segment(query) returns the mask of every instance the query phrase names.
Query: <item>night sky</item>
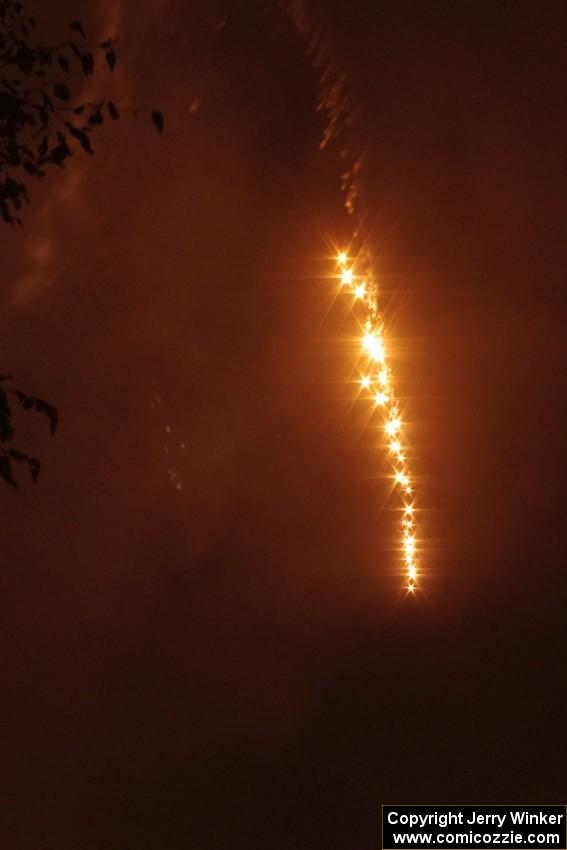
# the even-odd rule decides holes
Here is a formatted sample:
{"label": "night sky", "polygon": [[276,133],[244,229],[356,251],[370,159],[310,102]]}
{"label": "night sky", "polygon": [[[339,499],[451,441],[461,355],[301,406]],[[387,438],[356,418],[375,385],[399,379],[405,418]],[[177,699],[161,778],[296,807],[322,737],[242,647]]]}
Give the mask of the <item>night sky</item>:
{"label": "night sky", "polygon": [[[356,121],[320,151],[326,116],[316,109],[319,80],[289,18],[244,4],[68,0],[34,7],[48,34],[64,31],[70,18],[81,17],[88,32],[119,34],[119,67],[99,82],[121,104],[159,106],[167,125],[160,137],[143,114],[97,130],[94,158],[80,154],[32,191],[22,230],[2,226],[2,371],[58,407],[62,425],[53,439],[35,416],[20,419],[20,442],[42,457],[41,481],[2,492],[2,846],[14,850],[320,850],[371,850],[378,847],[379,803],[564,803],[567,695],[565,453],[567,274],[567,5],[563,2],[417,2],[324,0],[309,5],[347,77]],[[355,228],[340,190],[342,144],[349,135],[368,150],[358,209],[381,285],[393,371],[408,425],[420,510],[421,591],[408,597],[400,577],[398,508],[379,431],[356,388],[357,334],[348,302],[337,295],[333,255]]]}

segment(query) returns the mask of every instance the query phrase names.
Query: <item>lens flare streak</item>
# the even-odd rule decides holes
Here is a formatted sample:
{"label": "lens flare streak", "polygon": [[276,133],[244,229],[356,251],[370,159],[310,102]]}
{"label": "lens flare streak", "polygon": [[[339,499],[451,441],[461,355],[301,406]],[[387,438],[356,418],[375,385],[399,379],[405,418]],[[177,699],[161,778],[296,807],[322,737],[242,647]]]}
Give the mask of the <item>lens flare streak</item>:
{"label": "lens flare streak", "polygon": [[411,472],[407,460],[400,407],[391,387],[391,374],[387,362],[383,323],[378,307],[378,286],[369,268],[370,264],[350,259],[346,251],[340,251],[336,259],[339,282],[343,291],[354,297],[352,305],[363,312],[363,328],[361,343],[365,364],[364,371],[360,379],[361,392],[382,413],[383,427],[393,472],[392,477],[394,487],[399,494],[402,503],[401,534],[401,554],[406,590],[410,593],[416,592],[419,575],[417,560],[416,511]]}

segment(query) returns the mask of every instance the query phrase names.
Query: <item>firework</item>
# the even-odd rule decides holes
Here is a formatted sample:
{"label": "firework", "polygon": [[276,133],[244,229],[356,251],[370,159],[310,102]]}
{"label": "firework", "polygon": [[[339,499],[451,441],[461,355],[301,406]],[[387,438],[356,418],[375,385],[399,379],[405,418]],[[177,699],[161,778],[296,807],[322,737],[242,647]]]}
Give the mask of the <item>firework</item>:
{"label": "firework", "polygon": [[336,258],[339,282],[342,288],[353,296],[356,303],[363,313],[363,329],[361,340],[364,364],[364,371],[360,379],[361,389],[368,401],[381,411],[383,423],[383,430],[392,468],[393,485],[399,495],[401,503],[401,540],[400,549],[407,592],[412,593],[416,591],[419,574],[417,562],[416,517],[415,499],[411,473],[407,459],[403,425],[399,404],[393,390],[390,370],[388,366],[383,323],[378,304],[378,287],[370,268],[370,263],[359,259],[355,262],[350,259],[346,251],[341,251]]}

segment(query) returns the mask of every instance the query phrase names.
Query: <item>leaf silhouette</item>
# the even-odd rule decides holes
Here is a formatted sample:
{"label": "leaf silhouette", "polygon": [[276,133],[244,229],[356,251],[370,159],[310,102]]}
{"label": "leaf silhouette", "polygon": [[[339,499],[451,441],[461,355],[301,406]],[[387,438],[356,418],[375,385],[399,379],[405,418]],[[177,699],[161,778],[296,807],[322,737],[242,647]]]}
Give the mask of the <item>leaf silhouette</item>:
{"label": "leaf silhouette", "polygon": [[68,146],[64,141],[58,145],[51,151],[50,159],[57,165],[63,168],[64,160],[72,155],[72,153]]}
{"label": "leaf silhouette", "polygon": [[117,58],[114,50],[110,47],[105,54],[105,58],[108,65],[111,71],[113,71],[116,64]]}
{"label": "leaf silhouette", "polygon": [[90,144],[90,141],[86,132],[80,129],[69,123],[67,125],[69,131],[71,135],[77,139],[85,151],[90,154],[95,154]]}
{"label": "leaf silhouette", "polygon": [[91,114],[88,119],[88,124],[91,126],[95,126],[103,123],[103,116],[100,108],[96,107]]}
{"label": "leaf silhouette", "polygon": [[60,100],[68,101],[70,96],[69,90],[67,86],[63,83],[59,83],[53,86],[54,93]]}
{"label": "leaf silhouette", "polygon": [[164,128],[164,116],[160,111],[154,110],[151,113],[151,117],[152,121],[157,129],[159,133],[162,133]]}
{"label": "leaf silhouette", "polygon": [[13,476],[12,471],[12,465],[10,459],[7,455],[2,455],[0,458],[0,476],[12,487],[17,490],[18,489],[17,484]]}
{"label": "leaf silhouette", "polygon": [[5,442],[11,440],[13,437],[13,428],[11,422],[11,412],[6,393],[5,391],[0,389],[0,441]]}
{"label": "leaf silhouette", "polygon": [[79,32],[83,38],[86,38],[85,34],[82,27],[80,20],[73,20],[70,24],[71,29]]}
{"label": "leaf silhouette", "polygon": [[[90,100],[75,99],[75,82],[84,76],[88,78],[98,76],[104,63],[113,72],[119,59],[112,37],[88,43],[81,19],[71,19],[66,36],[44,44],[35,40],[35,21],[27,15],[25,0],[0,0],[0,66],[9,68],[10,74],[0,69],[0,221],[12,225],[21,224],[19,213],[28,199],[26,188],[28,181],[41,179],[49,169],[62,168],[76,151],[70,137],[74,138],[88,154],[93,155],[91,130],[96,133],[106,117],[115,122],[121,118],[122,109],[98,92],[88,96]],[[150,112],[152,122],[160,134],[164,131],[164,117],[161,112],[142,107],[125,110],[136,115],[139,111]],[[66,118],[72,120],[73,130],[68,127],[61,133]],[[86,120],[75,122],[74,116],[82,115]]]}
{"label": "leaf silhouette", "polygon": [[92,54],[88,51],[81,54],[81,62],[83,70],[85,76],[89,76],[93,73],[94,67],[94,58]]}
{"label": "leaf silhouette", "polygon": [[15,394],[21,404],[26,411],[32,409],[45,415],[46,415],[49,420],[51,434],[54,434],[56,430],[58,422],[58,413],[55,407],[41,399],[34,397],[28,396],[19,390],[15,390]]}
{"label": "leaf silhouette", "polygon": [[10,449],[9,454],[12,459],[18,462],[23,462],[28,464],[31,477],[35,484],[38,480],[41,468],[40,461],[36,458],[28,455],[16,449]]}
{"label": "leaf silhouette", "polygon": [[120,116],[118,111],[115,105],[112,101],[108,101],[107,105],[108,111],[110,115],[113,120],[118,120]]}

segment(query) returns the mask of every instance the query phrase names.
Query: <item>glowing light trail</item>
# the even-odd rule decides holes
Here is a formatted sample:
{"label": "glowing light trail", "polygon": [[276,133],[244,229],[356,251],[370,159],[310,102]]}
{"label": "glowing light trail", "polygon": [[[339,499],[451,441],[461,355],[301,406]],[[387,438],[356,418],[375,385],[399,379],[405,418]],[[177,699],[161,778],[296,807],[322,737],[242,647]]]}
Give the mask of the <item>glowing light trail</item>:
{"label": "glowing light trail", "polygon": [[365,268],[363,274],[359,274],[361,261],[350,260],[346,251],[340,251],[336,259],[341,286],[354,295],[354,303],[364,311],[364,328],[361,340],[362,349],[368,362],[359,383],[366,396],[383,414],[383,425],[392,464],[394,486],[400,494],[402,505],[402,529],[401,552],[407,591],[413,594],[416,590],[419,574],[416,558],[417,546],[414,495],[411,472],[408,466],[403,435],[403,424],[398,403],[391,387],[390,370],[387,365],[382,320],[378,307],[378,287],[369,269]]}
{"label": "glowing light trail", "polygon": [[[366,362],[360,381],[362,391],[383,416],[385,434],[393,471],[393,483],[402,500],[402,553],[408,593],[415,592],[419,576],[419,569],[414,556],[417,547],[414,496],[411,475],[406,456],[407,449],[399,407],[391,384],[390,371],[386,363],[388,347],[384,344],[382,319],[378,307],[378,287],[369,262],[364,258],[350,259],[347,250],[340,250],[336,258],[341,287],[352,299],[353,308],[363,312],[364,330],[361,342]],[[337,45],[321,25],[317,16],[303,0],[279,0],[279,6],[290,19],[298,32],[307,39],[307,52],[318,78],[319,86],[317,110],[325,114],[326,124],[320,147],[324,148],[332,141],[341,143],[341,159],[345,167],[341,176],[341,189],[344,193],[346,210],[354,216],[358,234],[364,217],[363,175],[368,160],[365,139],[352,98],[349,76],[337,60]]]}

